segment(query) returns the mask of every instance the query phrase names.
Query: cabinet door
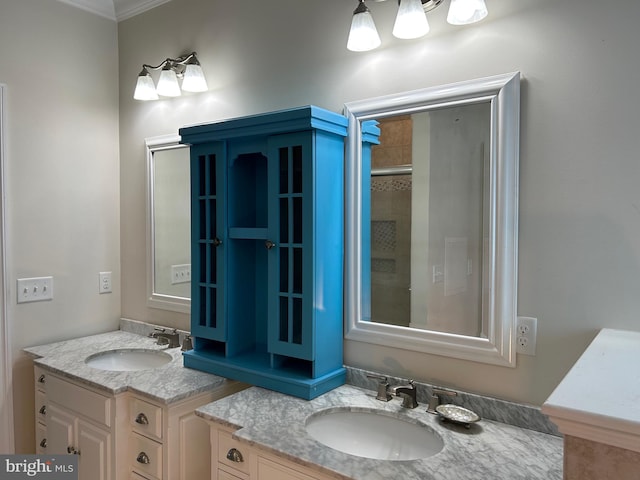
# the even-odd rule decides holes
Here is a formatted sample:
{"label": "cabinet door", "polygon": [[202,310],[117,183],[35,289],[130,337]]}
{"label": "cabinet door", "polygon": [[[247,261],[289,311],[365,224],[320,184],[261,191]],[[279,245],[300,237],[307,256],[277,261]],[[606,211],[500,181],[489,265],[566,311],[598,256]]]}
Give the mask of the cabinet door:
{"label": "cabinet door", "polygon": [[225,171],[224,144],[220,142],[191,146],[191,165],[192,219],[191,223],[192,263],[192,290],[191,294],[192,310],[191,332],[192,336],[220,341],[226,341],[226,326],[224,320],[223,287],[222,274],[224,266],[225,228],[224,202],[225,194]]}
{"label": "cabinet door", "polygon": [[268,348],[270,353],[313,361],[312,322],[312,306],[314,301],[310,296],[312,292],[313,270],[313,222],[313,159],[312,144],[313,132],[309,131],[268,137],[269,170],[269,222],[268,235],[272,244],[269,252],[268,313]]}
{"label": "cabinet door", "polygon": [[79,480],[109,480],[111,450],[110,433],[102,429],[82,420],[78,420],[77,425],[77,436],[79,460]]}
{"label": "cabinet door", "polygon": [[47,405],[47,453],[52,454],[66,454],[74,450],[67,450],[72,449],[78,450],[75,444],[75,432],[76,416],[53,404]]}

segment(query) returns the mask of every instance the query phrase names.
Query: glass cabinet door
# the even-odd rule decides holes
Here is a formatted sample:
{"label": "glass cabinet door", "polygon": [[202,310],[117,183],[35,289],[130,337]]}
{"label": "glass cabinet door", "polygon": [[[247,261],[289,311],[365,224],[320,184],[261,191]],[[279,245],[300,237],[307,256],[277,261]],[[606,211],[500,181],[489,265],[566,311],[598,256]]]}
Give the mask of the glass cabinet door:
{"label": "glass cabinet door", "polygon": [[192,234],[192,335],[213,340],[224,341],[226,337],[226,326],[224,320],[223,288],[224,284],[222,277],[224,264],[224,241],[225,223],[224,212],[225,164],[223,143],[219,142],[191,147]]}
{"label": "glass cabinet door", "polygon": [[310,298],[313,280],[311,259],[312,229],[312,131],[269,137],[269,242],[268,323],[268,349],[271,354],[284,355],[297,358],[311,360],[313,356],[311,337],[312,325]]}

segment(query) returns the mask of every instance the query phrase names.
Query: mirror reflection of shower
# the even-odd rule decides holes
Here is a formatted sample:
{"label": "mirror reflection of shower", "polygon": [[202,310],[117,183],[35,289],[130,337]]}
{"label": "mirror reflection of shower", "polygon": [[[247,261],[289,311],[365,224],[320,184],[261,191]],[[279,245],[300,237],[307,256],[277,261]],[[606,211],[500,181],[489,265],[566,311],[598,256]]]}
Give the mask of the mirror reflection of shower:
{"label": "mirror reflection of shower", "polygon": [[487,201],[486,197],[489,166],[485,164],[485,146],[489,137],[490,104],[486,102],[419,113],[379,118],[380,144],[372,148],[371,171],[371,320],[375,322],[473,336],[485,336],[483,317],[482,268],[486,254],[483,239],[488,223]]}

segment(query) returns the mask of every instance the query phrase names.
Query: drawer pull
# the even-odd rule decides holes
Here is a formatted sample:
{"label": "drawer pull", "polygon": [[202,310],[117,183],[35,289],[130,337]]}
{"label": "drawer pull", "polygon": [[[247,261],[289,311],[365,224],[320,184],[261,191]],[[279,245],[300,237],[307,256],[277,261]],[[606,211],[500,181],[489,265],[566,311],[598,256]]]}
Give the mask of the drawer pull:
{"label": "drawer pull", "polygon": [[46,378],[44,374],[41,374],[39,378],[38,377],[38,382],[44,384],[46,382]]}
{"label": "drawer pull", "polygon": [[226,456],[227,459],[234,462],[238,463],[242,463],[244,461],[241,452],[235,448],[231,448],[228,452]]}
{"label": "drawer pull", "polygon": [[39,410],[39,414],[44,415],[46,415],[46,405],[43,405]]}
{"label": "drawer pull", "polygon": [[46,448],[47,446],[47,441],[45,437],[44,439],[42,439],[39,445],[41,446],[39,447]]}
{"label": "drawer pull", "polygon": [[135,421],[135,422],[141,425],[148,425],[149,423],[148,419],[144,413],[140,413],[136,416]]}
{"label": "drawer pull", "polygon": [[148,455],[144,452],[140,452],[137,457],[136,460],[138,462],[146,465],[150,464],[150,459]]}
{"label": "drawer pull", "polygon": [[72,446],[68,446],[70,447],[67,447],[67,451],[69,454],[80,455],[80,451],[75,449],[76,448]]}

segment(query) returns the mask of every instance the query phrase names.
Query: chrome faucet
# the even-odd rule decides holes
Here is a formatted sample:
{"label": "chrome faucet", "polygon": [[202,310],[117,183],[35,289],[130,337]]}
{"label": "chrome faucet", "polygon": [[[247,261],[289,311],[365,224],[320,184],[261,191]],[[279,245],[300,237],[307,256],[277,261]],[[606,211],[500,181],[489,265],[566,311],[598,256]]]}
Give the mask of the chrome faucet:
{"label": "chrome faucet", "polygon": [[155,328],[153,332],[148,336],[157,339],[156,345],[167,345],[168,348],[174,348],[180,346],[179,338],[179,334],[175,328],[171,332],[167,332],[165,328]]}
{"label": "chrome faucet", "polygon": [[403,400],[402,407],[414,409],[418,406],[416,390],[413,380],[409,380],[408,384],[403,386],[396,386],[390,387],[390,394],[401,397]]}

